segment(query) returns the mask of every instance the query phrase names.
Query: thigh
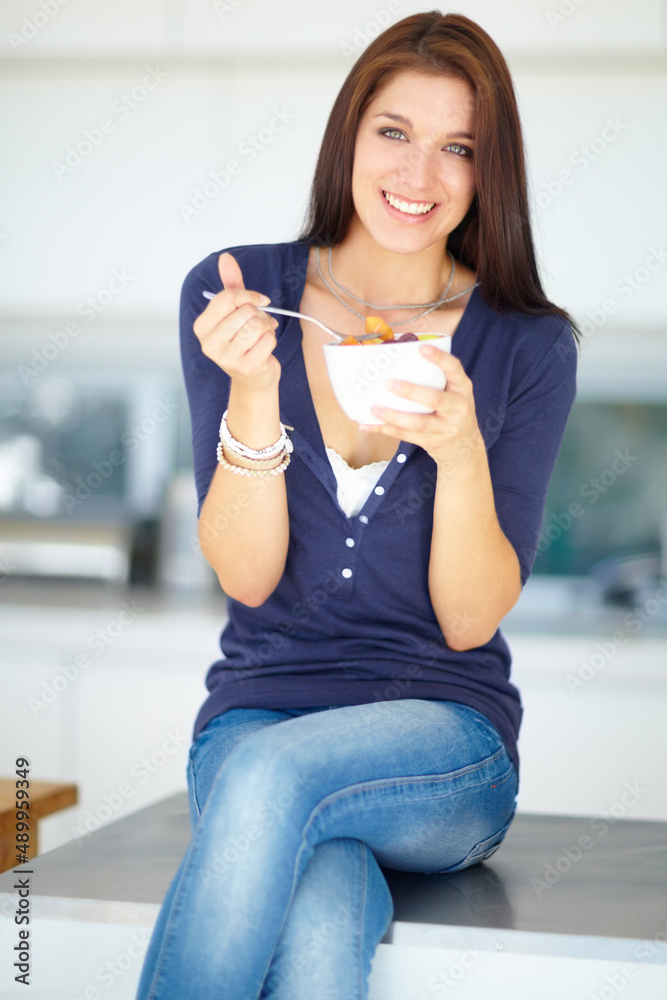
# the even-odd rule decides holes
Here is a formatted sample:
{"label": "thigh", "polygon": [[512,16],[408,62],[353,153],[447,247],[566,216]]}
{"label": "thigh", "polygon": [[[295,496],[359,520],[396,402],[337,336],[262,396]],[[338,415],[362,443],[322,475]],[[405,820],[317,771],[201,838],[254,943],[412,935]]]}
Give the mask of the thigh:
{"label": "thigh", "polygon": [[369,844],[381,865],[415,871],[451,871],[490,856],[500,843],[514,815],[517,775],[496,730],[483,715],[461,704],[413,699],[335,708],[330,711],[304,715],[254,733],[230,754],[220,792],[230,794],[238,816],[260,816],[268,795],[289,804],[289,825],[298,824],[302,831],[305,855],[318,843],[337,837],[352,837]]}
{"label": "thigh", "polygon": [[196,827],[212,786],[223,764],[231,752],[246,738],[265,727],[290,718],[287,712],[261,709],[239,708],[230,710],[210,720],[190,747],[187,772],[190,815],[192,830]]}

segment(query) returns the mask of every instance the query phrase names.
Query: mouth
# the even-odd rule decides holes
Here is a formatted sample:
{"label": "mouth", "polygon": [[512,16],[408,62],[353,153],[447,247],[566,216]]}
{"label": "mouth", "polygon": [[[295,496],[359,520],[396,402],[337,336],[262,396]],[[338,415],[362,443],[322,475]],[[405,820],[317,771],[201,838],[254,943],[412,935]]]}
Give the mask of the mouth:
{"label": "mouth", "polygon": [[382,193],[386,202],[393,208],[405,215],[414,216],[425,216],[432,212],[438,203],[430,202],[418,202],[408,201],[390,192],[382,190]]}

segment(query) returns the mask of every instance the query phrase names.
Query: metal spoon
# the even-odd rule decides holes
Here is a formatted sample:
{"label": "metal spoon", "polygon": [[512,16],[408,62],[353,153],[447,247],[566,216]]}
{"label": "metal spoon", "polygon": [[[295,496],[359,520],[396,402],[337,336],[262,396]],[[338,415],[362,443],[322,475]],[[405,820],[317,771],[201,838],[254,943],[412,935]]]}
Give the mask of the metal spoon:
{"label": "metal spoon", "polygon": [[[313,323],[320,327],[326,332],[340,341],[346,339],[349,335],[335,331],[324,324],[320,321],[309,315],[298,312],[271,306],[260,306],[261,310],[270,313],[274,313],[304,319]],[[366,333],[364,334],[355,335],[355,340],[361,342],[377,338],[377,334],[373,333]],[[208,299],[216,298],[213,292],[207,291],[203,291],[203,295]]]}

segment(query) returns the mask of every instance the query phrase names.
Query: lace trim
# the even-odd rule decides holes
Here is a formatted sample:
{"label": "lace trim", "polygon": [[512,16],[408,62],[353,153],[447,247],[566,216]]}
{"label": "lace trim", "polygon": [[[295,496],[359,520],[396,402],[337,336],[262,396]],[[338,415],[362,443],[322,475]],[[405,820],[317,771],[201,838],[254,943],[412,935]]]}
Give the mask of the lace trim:
{"label": "lace trim", "polygon": [[384,470],[389,464],[390,460],[386,460],[369,463],[358,468],[351,467],[340,454],[333,449],[325,446],[326,452],[330,459],[333,458],[347,470],[353,473],[369,472],[376,469]]}

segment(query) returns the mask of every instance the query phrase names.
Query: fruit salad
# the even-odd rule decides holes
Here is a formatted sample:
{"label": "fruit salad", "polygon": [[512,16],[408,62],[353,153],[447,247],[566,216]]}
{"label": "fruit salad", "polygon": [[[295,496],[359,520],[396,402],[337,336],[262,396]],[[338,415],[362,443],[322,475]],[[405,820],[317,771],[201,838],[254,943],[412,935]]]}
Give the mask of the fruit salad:
{"label": "fruit salad", "polygon": [[380,317],[368,316],[365,322],[365,334],[374,333],[376,336],[363,342],[352,336],[348,336],[341,342],[340,346],[351,346],[376,345],[389,342],[396,343],[401,343],[413,341],[424,341],[438,338],[439,334],[424,334],[418,335],[412,332],[405,332],[395,337],[393,330]]}

